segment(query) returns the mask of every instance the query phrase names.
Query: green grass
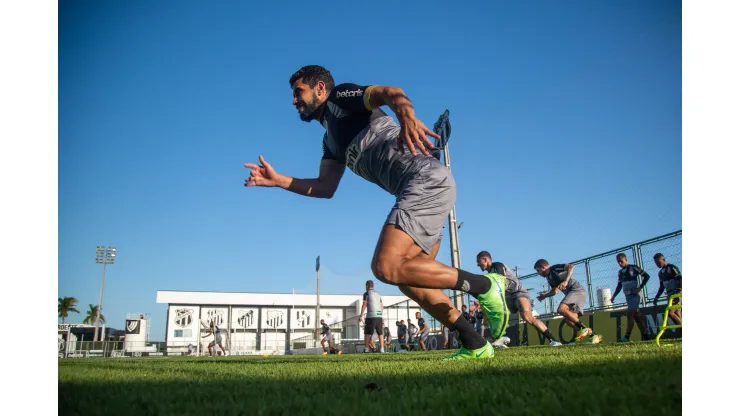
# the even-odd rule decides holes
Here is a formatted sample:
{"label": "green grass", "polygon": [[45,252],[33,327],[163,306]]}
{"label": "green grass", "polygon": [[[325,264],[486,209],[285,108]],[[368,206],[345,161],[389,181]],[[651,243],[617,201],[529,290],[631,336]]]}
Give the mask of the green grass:
{"label": "green grass", "polygon": [[[375,354],[353,354],[321,356],[181,357],[91,359],[60,359],[58,365],[58,411],[65,415],[144,415],[247,414],[324,415],[397,414],[493,415],[677,415],[681,413],[681,343],[658,348],[654,343],[632,343],[617,345],[582,345],[557,347],[520,347],[497,351],[494,359],[469,361],[442,361],[451,351]],[[372,382],[384,387],[385,391],[366,391],[365,385]]]}

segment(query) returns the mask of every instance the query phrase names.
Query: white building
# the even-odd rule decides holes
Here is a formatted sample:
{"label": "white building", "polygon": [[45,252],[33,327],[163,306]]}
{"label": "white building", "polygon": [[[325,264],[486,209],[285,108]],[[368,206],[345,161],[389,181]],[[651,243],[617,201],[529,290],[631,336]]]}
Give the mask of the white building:
{"label": "white building", "polygon": [[[158,291],[156,302],[168,304],[166,331],[167,352],[187,351],[188,345],[197,350],[200,338],[200,351],[207,351],[208,344],[213,340],[213,335],[201,339],[208,331],[209,322],[213,320],[221,330],[224,347],[232,354],[252,354],[257,352],[284,353],[290,349],[292,343],[295,349],[315,346],[317,321],[323,319],[331,326],[337,343],[343,340],[364,338],[358,320],[362,304],[362,294],[352,295],[320,295],[319,319],[315,319],[317,295],[298,294],[207,292],[173,291]],[[382,296],[384,311],[384,322],[395,338],[396,320],[415,319],[415,313],[420,310],[419,305],[405,296]]]}

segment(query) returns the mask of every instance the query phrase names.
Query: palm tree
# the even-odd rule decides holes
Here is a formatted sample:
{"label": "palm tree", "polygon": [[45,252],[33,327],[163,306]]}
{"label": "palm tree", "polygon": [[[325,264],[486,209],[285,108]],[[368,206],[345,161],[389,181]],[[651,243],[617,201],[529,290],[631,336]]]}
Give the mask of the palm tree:
{"label": "palm tree", "polygon": [[62,318],[62,324],[64,324],[69,312],[79,313],[75,306],[79,301],[73,297],[65,297],[63,298],[59,298],[58,311],[58,316]]}
{"label": "palm tree", "polygon": [[[95,324],[95,318],[98,311],[98,306],[96,305],[89,304],[90,309],[87,311],[87,315],[85,319],[84,319],[82,323],[84,324],[88,324],[92,325]],[[101,313],[99,317],[99,321],[102,323],[106,323],[104,315]]]}

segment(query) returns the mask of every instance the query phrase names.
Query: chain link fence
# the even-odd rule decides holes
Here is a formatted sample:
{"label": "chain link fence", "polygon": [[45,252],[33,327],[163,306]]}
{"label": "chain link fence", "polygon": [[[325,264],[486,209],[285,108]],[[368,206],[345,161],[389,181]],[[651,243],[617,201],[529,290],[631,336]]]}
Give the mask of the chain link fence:
{"label": "chain link fence", "polygon": [[[654,262],[653,257],[657,252],[664,255],[668,263],[676,265],[680,270],[682,266],[682,229],[674,232],[579,260],[565,263],[573,264],[575,268],[572,278],[576,279],[586,290],[588,295],[584,309],[588,312],[627,305],[622,292],[617,296],[613,304],[609,304],[610,299],[617,285],[618,273],[621,268],[617,263],[616,258],[617,254],[624,253],[629,263],[643,268],[651,277],[642,291],[642,306],[646,306],[653,301],[659,288],[658,268]],[[545,317],[553,315],[564,295],[560,293],[541,302],[536,301],[536,294],[551,290],[545,279],[535,273],[519,277],[522,283],[530,292],[533,302],[534,310]],[[661,301],[665,303],[665,292],[661,297]],[[548,260],[552,265],[560,262]]]}

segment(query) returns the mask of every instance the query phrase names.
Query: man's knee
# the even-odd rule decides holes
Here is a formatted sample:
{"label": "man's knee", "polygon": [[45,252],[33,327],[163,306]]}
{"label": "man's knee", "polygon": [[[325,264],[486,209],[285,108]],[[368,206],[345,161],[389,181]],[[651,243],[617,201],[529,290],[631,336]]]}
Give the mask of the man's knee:
{"label": "man's knee", "polygon": [[375,277],[380,281],[387,284],[398,285],[398,272],[402,261],[389,259],[386,257],[380,257],[375,259],[374,259],[371,265],[371,269]]}
{"label": "man's knee", "polygon": [[560,315],[564,315],[565,313],[570,312],[570,308],[565,304],[562,303],[558,306],[557,311]]}

